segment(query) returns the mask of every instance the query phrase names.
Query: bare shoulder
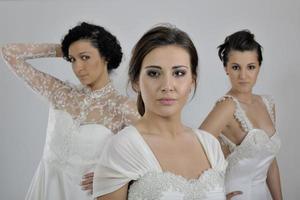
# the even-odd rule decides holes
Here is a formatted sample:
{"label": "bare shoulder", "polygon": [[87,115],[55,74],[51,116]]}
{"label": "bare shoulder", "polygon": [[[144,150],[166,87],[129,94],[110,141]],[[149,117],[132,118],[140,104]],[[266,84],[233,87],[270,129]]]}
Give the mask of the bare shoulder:
{"label": "bare shoulder", "polygon": [[236,104],[234,99],[230,97],[223,97],[219,99],[216,103],[212,111],[217,112],[219,114],[223,114],[223,115],[227,113],[229,114],[233,114],[235,110]]}
{"label": "bare shoulder", "polygon": [[235,109],[236,103],[235,103],[233,98],[227,97],[218,100],[214,107],[208,115],[200,126],[200,129],[204,130],[212,134],[217,137],[218,137],[220,133],[221,133],[230,122],[234,116]]}

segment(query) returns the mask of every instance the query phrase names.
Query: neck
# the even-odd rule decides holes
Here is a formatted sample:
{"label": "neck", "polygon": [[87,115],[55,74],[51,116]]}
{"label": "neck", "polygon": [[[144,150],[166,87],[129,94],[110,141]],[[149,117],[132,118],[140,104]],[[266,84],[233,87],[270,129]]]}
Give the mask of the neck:
{"label": "neck", "polygon": [[98,79],[98,81],[96,81],[96,82],[89,85],[88,85],[91,89],[93,91],[102,89],[105,85],[107,85],[110,80],[108,76],[104,76],[104,77]]}
{"label": "neck", "polygon": [[158,134],[166,137],[170,137],[174,138],[175,137],[185,129],[185,126],[182,124],[180,115],[175,116],[167,117],[160,116],[152,113],[147,113],[147,111],[141,119],[140,122],[145,131],[146,132],[150,134]]}
{"label": "neck", "polygon": [[253,94],[252,91],[243,93],[236,91],[232,89],[227,93],[229,94],[236,97],[241,103],[249,104],[253,104],[254,102]]}

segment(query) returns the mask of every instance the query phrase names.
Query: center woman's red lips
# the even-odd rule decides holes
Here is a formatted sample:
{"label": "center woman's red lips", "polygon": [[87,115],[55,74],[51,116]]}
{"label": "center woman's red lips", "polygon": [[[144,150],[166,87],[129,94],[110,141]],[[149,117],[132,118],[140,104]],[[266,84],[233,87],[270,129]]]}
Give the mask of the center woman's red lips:
{"label": "center woman's red lips", "polygon": [[161,98],[157,100],[163,105],[171,105],[175,103],[176,101],[176,99],[172,98]]}

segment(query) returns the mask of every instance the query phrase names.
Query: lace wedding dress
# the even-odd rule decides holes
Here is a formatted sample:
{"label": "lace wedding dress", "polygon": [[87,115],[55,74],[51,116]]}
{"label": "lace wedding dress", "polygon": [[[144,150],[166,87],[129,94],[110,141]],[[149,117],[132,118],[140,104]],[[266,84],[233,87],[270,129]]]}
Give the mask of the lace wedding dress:
{"label": "lace wedding dress", "polygon": [[128,98],[121,95],[115,90],[111,82],[99,90],[93,91],[90,88],[82,86],[75,86],[57,79],[32,67],[27,61],[27,59],[46,57],[54,57],[56,45],[52,44],[9,44],[4,46],[2,50],[3,56],[12,71],[23,80],[36,92],[41,95],[50,102],[49,116],[46,140],[43,155],[32,181],[30,188],[25,199],[32,200],[62,200],[71,199],[75,200],[92,199],[92,197],[81,190],[80,184],[82,176],[88,172],[93,171],[108,137],[117,132],[134,120],[138,118],[135,103],[128,100]]}

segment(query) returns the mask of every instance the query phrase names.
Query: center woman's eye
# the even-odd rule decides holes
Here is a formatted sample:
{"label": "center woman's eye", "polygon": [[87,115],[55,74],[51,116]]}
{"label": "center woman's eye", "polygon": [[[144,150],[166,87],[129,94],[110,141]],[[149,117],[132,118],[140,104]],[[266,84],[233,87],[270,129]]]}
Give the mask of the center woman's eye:
{"label": "center woman's eye", "polygon": [[160,72],[157,70],[147,70],[147,75],[151,77],[156,78],[160,75]]}
{"label": "center woman's eye", "polygon": [[174,76],[176,77],[180,77],[185,75],[186,73],[186,71],[184,70],[175,70],[173,73]]}
{"label": "center woman's eye", "polygon": [[257,67],[254,65],[249,65],[248,68],[249,70],[253,70]]}

